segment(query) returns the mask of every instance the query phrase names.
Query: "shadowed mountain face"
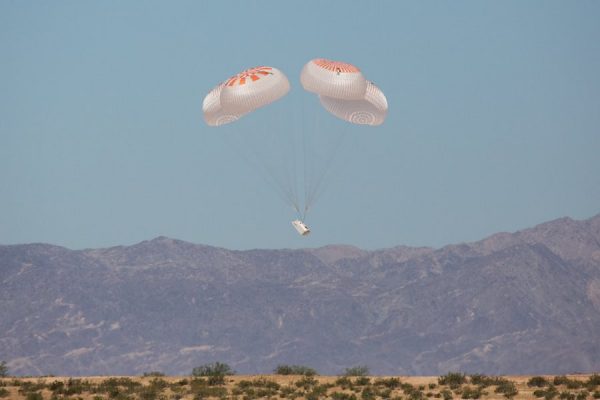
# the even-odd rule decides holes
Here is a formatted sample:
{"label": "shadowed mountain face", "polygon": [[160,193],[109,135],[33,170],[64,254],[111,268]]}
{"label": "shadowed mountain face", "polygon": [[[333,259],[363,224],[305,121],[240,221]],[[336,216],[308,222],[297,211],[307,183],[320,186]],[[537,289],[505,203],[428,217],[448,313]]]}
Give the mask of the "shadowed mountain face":
{"label": "shadowed mountain face", "polygon": [[11,373],[71,375],[110,374],[137,374],[155,369],[170,374],[188,374],[194,366],[215,361],[225,361],[240,373],[267,373],[281,363],[309,365],[324,374],[335,374],[354,364],[368,365],[374,374],[438,374],[453,370],[494,374],[522,374],[600,371],[600,215],[582,222],[563,218],[521,232],[497,234],[476,243],[449,246],[439,249],[399,247],[369,252],[346,246],[329,246],[317,249],[232,251],[160,237],[128,247],[75,251],[44,244],[0,246],[0,360],[7,360]]}

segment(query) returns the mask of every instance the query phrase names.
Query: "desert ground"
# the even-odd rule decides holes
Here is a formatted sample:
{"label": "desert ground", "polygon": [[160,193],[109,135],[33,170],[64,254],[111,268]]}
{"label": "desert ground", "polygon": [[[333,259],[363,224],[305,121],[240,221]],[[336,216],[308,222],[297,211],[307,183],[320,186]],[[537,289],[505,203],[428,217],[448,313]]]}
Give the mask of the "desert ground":
{"label": "desert ground", "polygon": [[580,400],[600,398],[600,374],[584,374],[561,376],[505,376],[465,375],[458,373],[451,373],[443,376],[310,376],[288,375],[239,375],[211,378],[212,377],[164,376],[158,374],[150,376],[31,377],[6,377],[0,379],[0,398],[35,400],[49,399],[116,400],[137,399],[147,400],[158,399],[170,400],[181,399],[306,399],[363,400],[386,399],[420,400],[435,399],[509,399]]}

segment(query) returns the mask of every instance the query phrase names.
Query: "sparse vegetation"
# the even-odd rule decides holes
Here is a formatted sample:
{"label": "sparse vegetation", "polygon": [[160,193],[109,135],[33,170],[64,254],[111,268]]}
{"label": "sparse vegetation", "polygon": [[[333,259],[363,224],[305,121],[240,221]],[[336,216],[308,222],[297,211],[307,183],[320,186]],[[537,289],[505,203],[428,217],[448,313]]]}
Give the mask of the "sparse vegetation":
{"label": "sparse vegetation", "polygon": [[495,392],[503,394],[506,398],[510,399],[517,395],[518,391],[515,384],[513,382],[507,381],[500,384],[496,387]]}
{"label": "sparse vegetation", "polygon": [[527,386],[532,387],[545,387],[549,385],[550,383],[546,378],[539,376],[535,376],[531,378],[527,381]]}
{"label": "sparse vegetation", "polygon": [[0,378],[3,377],[7,377],[8,375],[8,367],[6,361],[1,361],[0,364]]}
{"label": "sparse vegetation", "polygon": [[206,377],[209,386],[220,385],[225,385],[225,377],[230,375],[234,375],[235,373],[228,364],[223,363],[219,362],[214,363],[206,364],[193,368],[192,372],[192,376],[197,377]]}
{"label": "sparse vegetation", "polygon": [[583,377],[574,376],[506,378],[481,375],[466,375],[459,373],[451,373],[437,378],[408,377],[401,380],[397,377],[345,376],[337,377],[272,375],[252,378],[234,377],[215,383],[214,377],[224,378],[225,368],[204,368],[202,373],[188,378],[180,378],[147,374],[135,377],[79,378],[20,378],[0,379],[0,398],[20,400],[197,400],[248,400],[263,399],[280,400],[284,399],[307,400],[438,400],[518,398],[531,399],[532,395],[539,400],[583,400],[600,399],[597,381],[598,375]]}
{"label": "sparse vegetation", "polygon": [[455,389],[459,387],[463,384],[467,383],[467,379],[465,374],[457,372],[450,372],[445,375],[438,377],[438,385],[448,385],[451,389]]}
{"label": "sparse vegetation", "polygon": [[369,370],[368,366],[364,365],[360,366],[358,366],[347,368],[346,368],[344,372],[344,376],[351,377],[356,377],[365,376],[369,375]]}
{"label": "sparse vegetation", "polygon": [[165,375],[164,373],[157,371],[152,371],[148,372],[144,372],[142,376],[145,377],[164,377]]}
{"label": "sparse vegetation", "polygon": [[277,366],[274,371],[275,374],[280,375],[296,375],[313,376],[318,375],[316,370],[312,368],[304,366],[298,365],[289,365],[283,364]]}

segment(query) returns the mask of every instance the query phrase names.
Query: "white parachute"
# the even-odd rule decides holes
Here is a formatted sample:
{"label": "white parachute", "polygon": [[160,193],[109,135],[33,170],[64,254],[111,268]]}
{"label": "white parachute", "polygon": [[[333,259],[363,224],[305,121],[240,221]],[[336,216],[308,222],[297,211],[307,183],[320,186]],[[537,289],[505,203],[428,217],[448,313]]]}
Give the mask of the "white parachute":
{"label": "white parachute", "polygon": [[203,112],[206,123],[211,126],[218,126],[233,122],[245,115],[259,108],[278,100],[289,92],[290,87],[288,79],[282,72],[275,68],[266,66],[259,66],[242,71],[217,86],[207,94],[203,102]]}
{"label": "white parachute", "polygon": [[383,123],[387,115],[388,108],[387,99],[381,90],[372,82],[368,82],[366,91],[363,98],[358,100],[348,100],[320,95],[319,97],[321,105],[330,113],[341,119],[354,124],[375,126]]}
{"label": "white parachute", "polygon": [[[303,221],[319,195],[334,156],[342,140],[333,136],[331,131],[341,131],[324,127],[319,123],[318,115],[313,115],[315,124],[307,122],[311,116],[302,116],[302,123],[287,129],[277,129],[273,119],[287,117],[282,113],[271,112],[268,118],[273,118],[261,129],[253,129],[254,134],[265,132],[274,136],[262,138],[263,142],[255,143],[243,132],[238,138],[251,141],[238,147],[244,152],[254,147],[255,164],[267,175],[267,180],[274,185],[281,196],[297,212],[297,219],[291,222],[300,235],[306,236],[311,231]],[[301,71],[300,82],[305,90],[316,95],[323,109],[332,115],[351,124],[376,126],[384,123],[388,110],[387,98],[375,84],[367,80],[359,68],[349,63],[318,58],[307,62]],[[205,97],[203,103],[203,113],[206,123],[211,126],[220,126],[232,123],[260,108],[279,100],[289,92],[290,84],[284,73],[273,67],[261,66],[245,70],[214,87]],[[273,142],[288,138],[292,144],[291,148],[281,149],[271,157],[277,161],[293,159],[293,173],[281,174],[285,169],[275,163],[270,163],[258,152],[270,151]],[[318,139],[330,140],[330,148],[324,151],[325,145],[312,150],[310,144],[317,143],[306,138],[313,132]],[[304,169],[304,203],[300,201],[297,171]],[[301,129],[302,155],[298,157],[293,130]],[[310,164],[312,160],[321,160],[321,165],[317,168]],[[297,167],[297,159],[303,159],[304,167]],[[311,158],[309,153],[313,150],[317,150]],[[341,139],[345,136],[343,131]]]}
{"label": "white parachute", "polygon": [[383,123],[387,115],[388,108],[387,99],[381,90],[373,83],[366,80],[358,67],[348,63],[320,58],[309,61],[303,68],[301,74],[301,82],[305,90],[317,94],[323,107],[330,113],[341,119],[354,124],[375,126]]}

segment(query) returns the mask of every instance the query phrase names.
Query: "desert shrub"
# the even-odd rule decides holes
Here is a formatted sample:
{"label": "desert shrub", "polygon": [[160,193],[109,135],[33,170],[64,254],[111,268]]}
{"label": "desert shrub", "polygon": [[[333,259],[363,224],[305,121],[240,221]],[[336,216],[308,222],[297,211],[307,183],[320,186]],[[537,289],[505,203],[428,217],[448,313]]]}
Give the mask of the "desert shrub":
{"label": "desert shrub", "polygon": [[225,376],[236,374],[227,364],[219,362],[214,363],[206,364],[193,368],[192,372],[192,376],[197,377],[207,377],[209,385],[223,385],[225,382]]}
{"label": "desert shrub", "polygon": [[223,387],[205,386],[198,386],[193,393],[194,397],[193,396],[194,400],[200,400],[204,399],[208,397],[213,397],[224,398],[227,394],[227,389]]}
{"label": "desert shrub", "polygon": [[334,400],[357,400],[357,398],[355,394],[350,394],[342,392],[335,392],[330,395],[330,397]]}
{"label": "desert shrub", "polygon": [[145,377],[164,377],[165,375],[164,373],[157,371],[152,371],[148,372],[144,372],[142,376]]}
{"label": "desert shrub", "polygon": [[557,386],[564,385],[565,385],[569,382],[569,378],[563,375],[559,376],[555,376],[553,379],[553,384]]}
{"label": "desert shrub", "polygon": [[443,389],[440,393],[444,400],[449,400],[453,399],[453,395],[451,391],[448,389]]}
{"label": "desert shrub", "polygon": [[6,389],[4,387],[0,387],[0,398],[7,397],[9,396],[10,392]]}
{"label": "desert shrub", "polygon": [[437,384],[435,383],[429,383],[428,386],[429,389],[435,389],[437,386]]}
{"label": "desert shrub", "polygon": [[401,382],[398,378],[392,378],[382,378],[378,379],[373,383],[377,386],[385,386],[383,387],[394,389],[400,386]]}
{"label": "desert shrub", "polygon": [[326,394],[328,387],[327,385],[315,385],[310,392],[306,394],[306,399],[309,400],[316,400],[321,399],[326,397]]}
{"label": "desert shrub", "polygon": [[550,384],[548,388],[545,391],[544,396],[543,396],[545,400],[551,400],[558,396],[558,391],[554,385],[552,384]]}
{"label": "desert shrub", "polygon": [[312,376],[319,375],[315,369],[309,367],[298,365],[288,365],[282,364],[284,365],[279,365],[275,368],[274,373],[278,375],[299,375]]}
{"label": "desert shrub", "polygon": [[365,376],[369,375],[369,370],[368,366],[364,365],[360,366],[356,366],[348,368],[345,369],[344,376],[352,377],[361,376]]}
{"label": "desert shrub", "polygon": [[263,378],[259,378],[252,381],[244,380],[238,382],[235,388],[236,390],[234,394],[240,394],[244,393],[247,395],[253,395],[259,397],[268,397],[276,395],[278,390],[280,389],[280,385],[276,382]]}
{"label": "desert shrub", "polygon": [[450,388],[454,389],[467,382],[467,378],[466,378],[465,374],[457,372],[450,372],[445,375],[438,377],[438,384],[442,385],[446,385],[450,386]]}
{"label": "desert shrub", "polygon": [[595,387],[599,385],[600,385],[600,375],[596,374],[594,374],[590,376],[586,382],[586,386],[591,387]]}
{"label": "desert shrub", "polygon": [[166,380],[157,377],[157,378],[152,379],[149,383],[149,385],[159,391],[161,391],[168,387],[170,385],[169,384]]}
{"label": "desert shrub", "polygon": [[527,381],[527,386],[532,387],[544,387],[549,385],[550,383],[547,379],[541,376],[535,376],[531,378]]}
{"label": "desert shrub", "polygon": [[567,379],[566,383],[565,383],[567,388],[570,389],[578,389],[584,386],[584,382],[578,381],[580,380],[571,379]]}
{"label": "desert shrub", "polygon": [[517,395],[518,391],[514,383],[509,381],[507,381],[498,385],[495,390],[496,393],[500,393],[504,395],[504,397],[508,398],[509,399]]}
{"label": "desert shrub", "polygon": [[[106,393],[112,399],[122,399],[128,397],[127,394],[132,394],[142,386],[142,384],[126,377],[120,378],[110,378],[106,379],[96,386],[89,389],[93,393]],[[56,393],[60,393],[69,394],[71,390],[69,388],[69,382],[67,382],[67,388],[62,390],[61,392],[57,391]]]}
{"label": "desert shrub", "polygon": [[600,391],[595,391],[592,395],[593,398],[596,399],[600,399]]}
{"label": "desert shrub", "polygon": [[296,389],[294,387],[287,385],[289,386],[284,386],[280,388],[280,393],[282,398],[290,398],[293,393],[295,393]]}
{"label": "desert shrub", "polygon": [[335,384],[336,386],[340,386],[343,389],[348,389],[353,387],[353,384],[350,378],[344,376],[336,379]]}
{"label": "desert shrub", "polygon": [[159,394],[159,390],[156,388],[152,386],[145,386],[140,389],[137,393],[138,396],[140,400],[156,400]]}
{"label": "desert shrub", "polygon": [[310,389],[313,386],[317,385],[318,381],[313,377],[308,376],[304,376],[304,377],[295,383],[296,387],[305,389],[306,390]]}
{"label": "desert shrub", "polygon": [[407,399],[412,400],[421,400],[425,399],[425,397],[424,393],[418,390],[415,390],[407,394]]}
{"label": "desert shrub", "polygon": [[64,386],[64,382],[60,381],[54,381],[50,383],[47,386],[48,389],[53,392],[61,392],[63,389],[65,385]]}
{"label": "desert shrub", "polygon": [[564,391],[559,394],[559,398],[563,400],[575,400],[575,394],[568,391]]}
{"label": "desert shrub", "polygon": [[576,400],[584,400],[588,397],[590,393],[588,391],[584,390],[580,392],[576,395]]}
{"label": "desert shrub", "polygon": [[390,398],[392,393],[392,389],[390,388],[386,388],[381,390],[376,390],[376,395],[382,398],[383,399],[388,399]]}
{"label": "desert shrub", "polygon": [[461,398],[464,399],[478,399],[482,397],[482,391],[481,387],[476,387],[474,388],[469,386],[465,386],[467,387],[464,387],[461,394]]}
{"label": "desert shrub", "polygon": [[370,385],[371,383],[371,379],[365,376],[359,376],[359,377],[355,379],[354,384],[358,386],[363,386]]}
{"label": "desert shrub", "polygon": [[366,387],[362,390],[361,394],[361,398],[364,400],[374,400],[376,397],[374,390],[370,387]]}
{"label": "desert shrub", "polygon": [[43,400],[43,397],[41,393],[39,392],[28,392],[26,396],[26,400]]}

